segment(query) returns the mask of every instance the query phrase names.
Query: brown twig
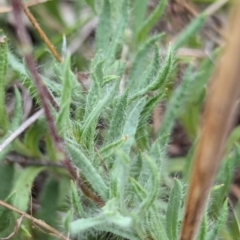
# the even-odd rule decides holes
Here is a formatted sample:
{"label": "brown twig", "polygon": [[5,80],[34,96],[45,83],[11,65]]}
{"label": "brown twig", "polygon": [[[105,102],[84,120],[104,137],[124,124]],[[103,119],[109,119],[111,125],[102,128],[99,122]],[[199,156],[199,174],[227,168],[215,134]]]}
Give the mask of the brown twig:
{"label": "brown twig", "polygon": [[86,196],[98,205],[103,206],[104,204],[101,198],[100,198],[88,188],[85,185],[82,180],[78,177],[76,172],[70,161],[67,156],[64,149],[64,145],[62,140],[59,136],[56,129],[53,118],[51,114],[50,108],[48,104],[49,93],[47,89],[39,75],[32,55],[32,46],[30,40],[23,22],[21,12],[22,14],[22,5],[21,0],[11,0],[12,3],[13,13],[16,23],[17,31],[19,38],[20,43],[22,47],[25,60],[28,68],[30,72],[35,83],[38,94],[40,98],[46,119],[49,131],[52,138],[53,144],[57,153],[58,158],[63,164],[65,168],[69,173],[73,179],[77,182],[79,187]]}
{"label": "brown twig", "polygon": [[233,14],[230,19],[230,26],[228,30],[228,34],[229,38],[222,58],[213,76],[209,92],[203,117],[203,125],[199,140],[194,157],[193,165],[185,212],[180,240],[192,240],[194,239],[199,226],[210,191],[212,185],[214,181],[215,176],[218,169],[223,152],[226,139],[233,124],[234,118],[234,110],[236,110],[236,104],[239,96],[240,90],[239,84],[240,80],[240,30],[239,26],[240,22],[240,1],[236,1],[233,6]]}
{"label": "brown twig", "polygon": [[61,63],[62,61],[61,57],[58,53],[55,48],[52,44],[51,42],[46,35],[37,22],[35,18],[31,13],[27,6],[27,5],[22,2],[21,4],[22,8],[29,20],[32,24],[35,29],[38,33],[41,38],[47,47],[58,62]]}
{"label": "brown twig", "polygon": [[70,240],[70,239],[66,237],[57,230],[52,227],[43,221],[35,218],[32,216],[16,208],[11,205],[4,202],[5,201],[0,200],[0,205],[6,208],[19,214],[23,217],[24,217],[30,220],[35,224],[47,230],[47,231],[55,236],[56,236],[60,239],[65,240]]}

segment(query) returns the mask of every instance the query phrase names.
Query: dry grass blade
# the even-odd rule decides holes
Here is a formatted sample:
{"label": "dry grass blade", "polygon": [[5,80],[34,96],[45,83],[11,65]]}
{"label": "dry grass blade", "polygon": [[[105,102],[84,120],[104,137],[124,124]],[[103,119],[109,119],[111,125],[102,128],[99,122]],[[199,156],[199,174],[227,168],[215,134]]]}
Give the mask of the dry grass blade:
{"label": "dry grass blade", "polygon": [[227,42],[223,57],[219,63],[212,80],[206,104],[206,107],[203,118],[204,120],[197,148],[194,156],[194,160],[187,200],[184,218],[180,240],[193,240],[195,237],[210,190],[216,173],[219,166],[224,146],[226,139],[234,120],[234,112],[239,95],[240,89],[239,85],[240,77],[240,30],[239,26],[240,22],[240,2],[236,1],[233,7],[233,12],[230,20],[230,24],[228,34],[230,37]]}

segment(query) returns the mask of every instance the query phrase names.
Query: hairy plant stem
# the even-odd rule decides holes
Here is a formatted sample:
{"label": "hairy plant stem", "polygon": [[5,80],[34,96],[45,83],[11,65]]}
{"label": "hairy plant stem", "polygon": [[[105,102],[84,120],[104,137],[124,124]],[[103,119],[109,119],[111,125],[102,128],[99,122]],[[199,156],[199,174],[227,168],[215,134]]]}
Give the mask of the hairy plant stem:
{"label": "hairy plant stem", "polygon": [[[77,183],[79,187],[85,195],[97,204],[103,207],[104,202],[87,187],[85,186],[83,182],[78,176],[75,170],[66,154],[64,149],[64,145],[62,140],[59,136],[57,132],[51,112],[48,103],[49,96],[51,96],[48,90],[42,81],[35,65],[33,57],[31,53],[32,49],[31,43],[22,19],[22,4],[21,0],[11,0],[13,10],[13,14],[15,18],[18,36],[23,52],[26,64],[35,82],[36,88],[38,92],[42,105],[46,119],[49,130],[52,138],[53,144],[56,150],[58,158],[63,164],[65,168],[71,176]],[[52,104],[54,102],[50,101]]]}

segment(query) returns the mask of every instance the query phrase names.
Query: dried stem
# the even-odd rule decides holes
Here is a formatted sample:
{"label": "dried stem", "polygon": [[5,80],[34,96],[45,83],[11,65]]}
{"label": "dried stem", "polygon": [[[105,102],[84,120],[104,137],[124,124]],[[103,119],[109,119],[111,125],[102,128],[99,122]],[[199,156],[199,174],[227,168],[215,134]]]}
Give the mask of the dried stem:
{"label": "dried stem", "polygon": [[11,205],[4,202],[5,201],[0,200],[0,205],[10,210],[15,212],[32,221],[32,222],[40,227],[44,228],[46,230],[51,234],[58,237],[60,239],[65,240],[69,240],[71,239],[66,237],[57,230],[52,227],[44,222],[44,221],[37,219],[30,215],[16,208]]}
{"label": "dried stem", "polygon": [[194,239],[199,226],[210,191],[212,185],[214,181],[216,173],[218,169],[224,148],[225,141],[234,122],[234,112],[239,97],[240,89],[239,85],[240,75],[240,30],[239,26],[240,22],[240,1],[235,1],[233,8],[233,14],[230,20],[230,24],[228,34],[229,38],[222,58],[213,76],[206,104],[206,108],[203,117],[203,125],[199,140],[194,157],[193,167],[188,194],[184,218],[180,240],[192,240]]}
{"label": "dried stem", "polygon": [[37,70],[33,57],[31,53],[32,49],[31,43],[22,19],[21,10],[22,5],[21,0],[12,0],[13,16],[14,14],[18,34],[20,43],[22,47],[24,56],[25,58],[26,64],[34,80],[42,105],[46,119],[49,131],[52,138],[53,144],[57,152],[58,158],[62,161],[65,168],[69,173],[74,180],[78,183],[78,185],[84,194],[93,201],[101,206],[105,203],[96,195],[92,191],[86,187],[80,178],[79,179],[75,170],[67,156],[64,150],[64,145],[62,140],[58,135],[50,109],[48,102],[49,93],[46,87],[43,83]]}
{"label": "dried stem", "polygon": [[60,63],[62,62],[61,56],[58,53],[54,47],[51,42],[46,35],[37,22],[35,18],[31,13],[27,6],[22,1],[21,7],[22,5],[22,8],[29,20],[32,24],[35,29],[38,33],[41,38],[48,48],[57,61]]}

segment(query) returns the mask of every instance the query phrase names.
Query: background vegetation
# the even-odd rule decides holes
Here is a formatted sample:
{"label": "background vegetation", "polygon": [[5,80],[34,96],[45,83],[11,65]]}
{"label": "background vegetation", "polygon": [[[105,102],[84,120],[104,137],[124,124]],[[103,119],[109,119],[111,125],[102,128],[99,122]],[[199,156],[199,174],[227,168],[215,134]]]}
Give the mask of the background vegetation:
{"label": "background vegetation", "polygon": [[[178,239],[184,214],[184,207],[192,158],[202,118],[208,81],[225,40],[224,27],[227,21],[228,7],[224,1],[195,2],[132,0],[43,1],[39,3],[27,0],[25,5],[19,5],[17,0],[12,0],[12,10],[6,5],[0,7],[1,18],[0,55],[0,231],[1,239],[156,239],[171,240]],[[223,160],[197,235],[197,240],[214,239],[240,239],[239,225],[240,207],[237,200],[239,195],[237,169],[239,162],[240,148],[238,142],[240,134],[237,124],[227,142]],[[43,36],[27,21],[28,5],[31,12],[56,50],[42,40]],[[19,14],[22,8],[25,12],[22,18]]]}

